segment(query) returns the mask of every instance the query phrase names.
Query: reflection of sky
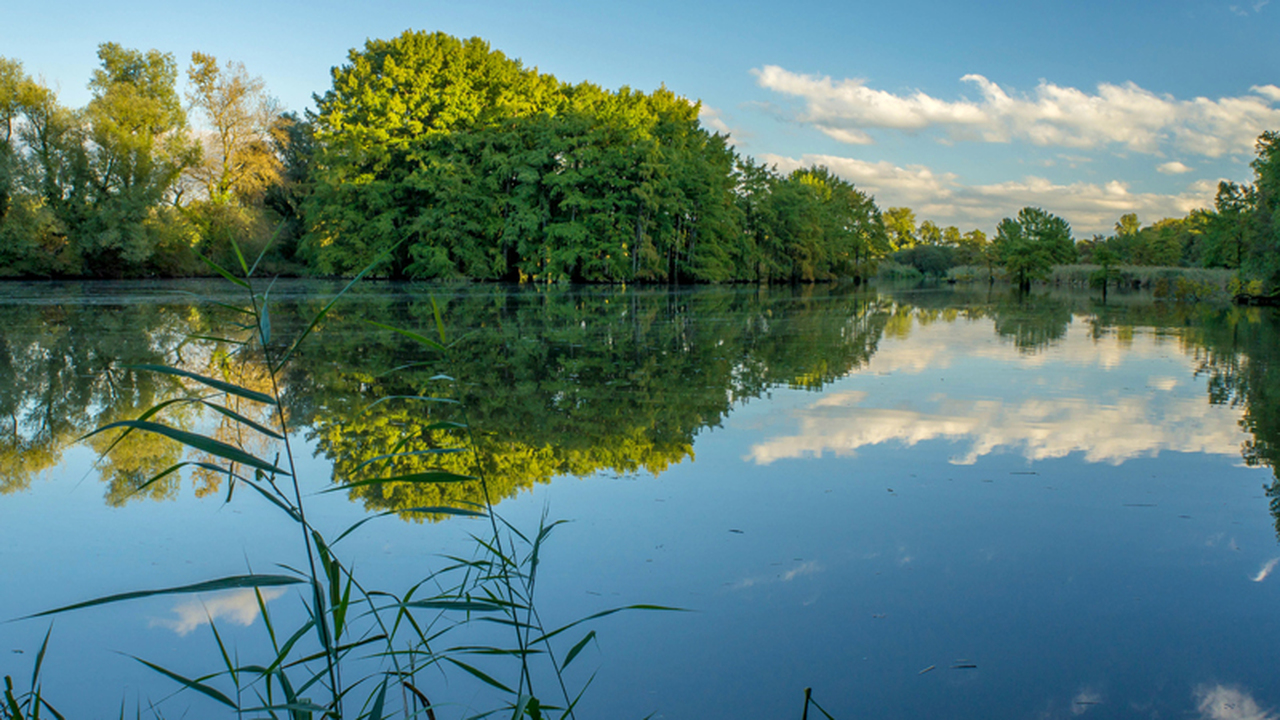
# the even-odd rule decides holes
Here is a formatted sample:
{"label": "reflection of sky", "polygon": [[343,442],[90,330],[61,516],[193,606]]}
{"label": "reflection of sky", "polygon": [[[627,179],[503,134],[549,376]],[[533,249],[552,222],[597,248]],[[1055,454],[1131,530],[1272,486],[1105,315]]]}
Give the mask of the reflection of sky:
{"label": "reflection of sky", "polygon": [[[841,382],[815,402],[792,411],[794,430],[780,432],[751,447],[748,458],[758,464],[833,453],[846,456],[868,446],[894,442],[910,447],[929,440],[944,440],[960,446],[951,459],[954,464],[971,464],[991,453],[1013,452],[1033,462],[1080,452],[1086,461],[1116,463],[1169,450],[1237,457],[1246,435],[1238,428],[1239,411],[1207,403],[1203,381],[1195,381],[1189,361],[1165,338],[1146,333],[1122,340],[1114,336],[1090,337],[1081,323],[1075,323],[1064,337],[1039,353],[1028,355],[996,335],[989,321],[919,325],[906,338],[886,338],[867,368]],[[921,394],[922,384],[937,391]]]}
{"label": "reflection of sky", "polygon": [[[176,618],[153,618],[150,625],[169,628],[180,636],[185,636],[201,626],[224,620],[246,627],[250,626],[260,614],[258,599],[253,589],[242,589],[188,599],[174,606],[172,610]],[[285,590],[278,588],[264,588],[259,591],[264,602],[269,602],[281,596]]]}

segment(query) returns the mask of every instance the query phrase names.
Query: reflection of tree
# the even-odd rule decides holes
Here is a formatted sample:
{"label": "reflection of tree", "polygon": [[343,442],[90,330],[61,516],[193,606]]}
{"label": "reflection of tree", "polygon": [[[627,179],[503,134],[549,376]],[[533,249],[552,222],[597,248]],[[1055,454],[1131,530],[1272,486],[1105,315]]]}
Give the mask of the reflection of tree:
{"label": "reflection of tree", "polygon": [[[168,306],[152,305],[118,306],[64,303],[60,305],[16,304],[5,306],[5,327],[0,339],[0,411],[5,421],[0,426],[0,493],[27,488],[32,476],[59,463],[62,452],[84,434],[103,423],[133,415],[173,391],[175,383],[164,378],[122,368],[125,364],[157,362],[181,339],[185,314]],[[141,458],[148,450],[133,447],[124,465],[113,466],[108,478],[114,484],[115,470],[121,471],[120,481],[127,484],[129,475],[139,473],[146,464]],[[116,496],[115,488],[108,490],[109,497]]]}
{"label": "reflection of tree", "polygon": [[[780,385],[817,389],[866,362],[874,351],[886,316],[872,295],[809,287],[752,291],[709,289],[682,292],[603,290],[513,291],[501,288],[440,298],[447,327],[473,331],[457,347],[447,365],[438,357],[421,366],[401,367],[423,358],[419,348],[397,336],[347,323],[331,329],[330,339],[309,349],[300,375],[291,378],[290,397],[307,398],[311,431],[339,477],[348,477],[364,461],[392,451],[456,447],[460,440],[427,426],[442,419],[457,420],[449,406],[398,401],[369,404],[385,396],[457,393],[477,436],[491,491],[500,498],[560,474],[659,472],[691,455],[694,436],[704,428],[719,425],[734,405]],[[352,493],[372,508],[404,509],[480,500],[472,484],[397,485],[357,487]],[[383,297],[347,305],[347,318],[378,317],[388,324],[418,330],[435,324],[424,296]],[[362,476],[388,477],[435,468],[474,474],[469,454],[423,454],[400,460],[393,467],[361,469]],[[429,379],[441,371],[461,380],[455,389]]]}
{"label": "reflection of tree", "polygon": [[1247,465],[1271,467],[1276,478],[1266,489],[1277,532],[1280,536],[1280,473],[1280,438],[1280,362],[1276,355],[1280,348],[1280,324],[1274,310],[1234,307],[1205,319],[1203,324],[1202,348],[1198,355],[1201,372],[1208,374],[1210,401],[1242,407],[1241,427],[1253,436],[1241,447],[1242,456]]}

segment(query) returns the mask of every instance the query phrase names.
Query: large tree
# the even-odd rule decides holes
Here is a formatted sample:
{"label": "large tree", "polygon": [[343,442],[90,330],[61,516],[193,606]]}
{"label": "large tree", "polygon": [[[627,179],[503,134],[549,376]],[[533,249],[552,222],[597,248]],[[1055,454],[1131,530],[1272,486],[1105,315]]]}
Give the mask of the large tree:
{"label": "large tree", "polygon": [[1009,276],[1023,292],[1029,290],[1032,280],[1043,279],[1054,265],[1073,262],[1077,258],[1069,224],[1062,218],[1035,207],[1024,207],[1015,219],[1003,218],[997,226],[997,234],[992,244],[994,250]]}
{"label": "large tree", "polygon": [[238,200],[242,201],[258,195],[268,186],[279,180],[281,164],[273,146],[272,127],[280,111],[278,103],[267,93],[262,79],[248,74],[243,64],[229,61],[220,67],[215,56],[194,51],[188,73],[190,84],[186,99],[204,120],[206,131],[202,133],[203,161],[189,171],[211,202],[223,204]]}

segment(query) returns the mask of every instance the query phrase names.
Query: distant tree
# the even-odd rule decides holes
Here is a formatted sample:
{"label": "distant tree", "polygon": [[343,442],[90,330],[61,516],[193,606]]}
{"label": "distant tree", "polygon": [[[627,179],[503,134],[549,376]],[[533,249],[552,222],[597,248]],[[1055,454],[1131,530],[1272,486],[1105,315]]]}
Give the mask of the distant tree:
{"label": "distant tree", "polygon": [[914,211],[905,207],[891,207],[883,212],[884,222],[893,252],[915,246],[918,241]]}
{"label": "distant tree", "polygon": [[1046,276],[1054,264],[1074,262],[1076,255],[1069,224],[1062,218],[1035,207],[1026,207],[1021,210],[1016,219],[1003,218],[997,226],[997,235],[992,244],[999,260],[1021,291],[1028,292],[1032,281]]}

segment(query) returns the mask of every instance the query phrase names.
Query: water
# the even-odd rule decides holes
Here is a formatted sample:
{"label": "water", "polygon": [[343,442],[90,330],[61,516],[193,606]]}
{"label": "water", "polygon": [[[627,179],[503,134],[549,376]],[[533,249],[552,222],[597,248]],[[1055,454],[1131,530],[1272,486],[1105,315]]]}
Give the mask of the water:
{"label": "water", "polygon": [[[590,624],[599,634],[566,674],[575,688],[594,674],[580,717],[799,717],[805,687],[836,718],[1272,717],[1280,699],[1274,682],[1277,543],[1271,496],[1277,430],[1276,317],[1270,311],[1160,304],[1143,297],[1051,293],[1027,298],[978,290],[856,290],[848,288],[547,289],[369,284],[338,306],[286,374],[285,394],[295,437],[307,447],[305,487],[315,493],[443,417],[442,410],[378,397],[439,392],[452,375],[493,470],[500,512],[518,528],[535,528],[541,515],[572,521],[554,530],[541,565],[537,604],[549,627],[629,602],[662,604],[688,613],[626,612]],[[235,299],[220,283],[5,285],[0,374],[0,567],[0,618],[13,618],[109,593],[177,585],[303,562],[296,530],[263,501],[215,476],[178,473],[137,492],[153,474],[181,459],[181,449],[151,440],[123,443],[106,463],[92,464],[111,439],[79,436],[184,391],[180,382],[122,366],[175,360],[206,374],[220,367],[235,316],[213,302]],[[69,717],[103,717],[158,701],[165,716],[217,716],[219,706],[170,684],[121,652],[195,675],[219,670],[209,616],[245,660],[268,649],[255,599],[243,593],[157,598],[60,615],[54,622],[43,692]],[[467,485],[426,491],[363,489],[308,497],[313,523],[337,531],[375,512],[393,512],[343,539],[341,550],[367,584],[399,591],[445,563],[440,553],[470,554],[484,522],[408,511],[478,500]],[[283,281],[271,290],[274,335],[286,338],[338,285]],[[22,688],[48,623],[26,619],[0,626],[0,671]],[[457,670],[423,680],[442,718],[487,708],[492,696]],[[432,296],[458,343],[449,362],[366,319],[422,332],[433,331]],[[226,438],[217,415],[175,408],[175,423]],[[285,590],[266,599],[280,626],[299,615],[297,593]]]}

